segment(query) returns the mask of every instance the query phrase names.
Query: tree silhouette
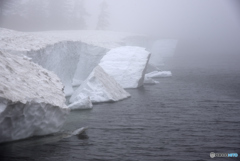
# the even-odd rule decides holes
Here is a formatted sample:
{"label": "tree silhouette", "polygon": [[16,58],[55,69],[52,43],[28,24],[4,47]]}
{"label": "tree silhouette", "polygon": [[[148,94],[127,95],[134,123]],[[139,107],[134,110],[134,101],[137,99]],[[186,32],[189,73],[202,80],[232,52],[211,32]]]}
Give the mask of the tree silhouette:
{"label": "tree silhouette", "polygon": [[74,12],[74,28],[77,29],[86,29],[87,26],[86,21],[86,17],[90,16],[90,14],[86,11],[85,6],[85,0],[75,0],[74,10],[73,14]]}
{"label": "tree silhouette", "polygon": [[3,11],[4,5],[6,0],[0,0],[0,24],[1,24],[3,16]]}
{"label": "tree silhouette", "polygon": [[18,26],[20,29],[22,24],[21,22],[23,21],[25,12],[24,8],[20,0],[16,1],[12,0],[0,0],[0,22],[2,27],[13,28],[15,28],[15,26]]}
{"label": "tree silhouette", "polygon": [[64,0],[0,0],[0,27],[4,27],[17,30],[28,30],[32,31],[38,30],[73,29],[85,29],[87,26],[86,19],[89,15],[85,8],[85,0],[72,0],[68,1]]}
{"label": "tree silhouette", "polygon": [[99,30],[105,30],[109,25],[108,18],[109,16],[107,11],[108,7],[107,3],[104,1],[100,4],[100,15],[99,13],[98,21],[96,29]]}
{"label": "tree silhouette", "polygon": [[48,22],[49,27],[55,29],[63,29],[65,27],[66,19],[65,14],[66,16],[65,3],[67,1],[61,0],[52,0],[50,1],[49,2],[48,9],[49,13]]}
{"label": "tree silhouette", "polygon": [[33,28],[35,30],[41,30],[46,28],[47,18],[47,11],[46,13],[47,8],[45,6],[45,1],[39,0],[29,0],[27,4],[25,4],[25,5],[27,9],[27,17],[26,17],[30,28]]}

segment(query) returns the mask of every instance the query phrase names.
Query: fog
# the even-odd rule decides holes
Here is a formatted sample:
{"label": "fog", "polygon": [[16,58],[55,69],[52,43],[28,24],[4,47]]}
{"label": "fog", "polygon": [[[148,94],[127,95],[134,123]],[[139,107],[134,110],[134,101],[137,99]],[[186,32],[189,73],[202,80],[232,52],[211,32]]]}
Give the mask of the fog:
{"label": "fog", "polygon": [[[107,5],[104,11],[106,24],[101,29],[107,30],[139,33],[161,38],[179,39],[176,54],[177,55],[187,55],[232,54],[240,54],[240,4],[238,0],[176,0],[104,0]],[[20,0],[18,1],[8,0],[14,4],[4,5],[7,0],[1,0],[1,27],[24,31],[57,30],[73,30],[79,29],[96,30],[100,15],[102,11],[101,6],[102,0],[88,0],[84,1],[78,0],[70,0],[66,1],[56,0],[47,0],[43,1],[29,0]],[[85,19],[80,23],[81,19]],[[78,5],[79,2],[83,4]]]}
{"label": "fog", "polygon": [[112,29],[131,31],[135,31],[152,35],[158,36],[162,38],[175,38],[179,40],[178,48],[178,52],[193,53],[202,54],[239,53],[240,50],[239,46],[240,40],[240,14],[239,1],[219,0],[175,0],[134,0],[130,1],[125,0],[117,3],[115,2],[109,3],[112,7]]}
{"label": "fog", "polygon": [[[184,55],[193,57],[203,55],[207,56],[212,55],[225,55],[240,54],[240,4],[238,0],[180,0],[124,0],[118,1],[108,0],[110,17],[111,30],[135,32],[146,34],[162,38],[167,38],[178,39],[178,44],[175,56],[180,57]],[[87,3],[95,2],[97,0],[91,0]]]}

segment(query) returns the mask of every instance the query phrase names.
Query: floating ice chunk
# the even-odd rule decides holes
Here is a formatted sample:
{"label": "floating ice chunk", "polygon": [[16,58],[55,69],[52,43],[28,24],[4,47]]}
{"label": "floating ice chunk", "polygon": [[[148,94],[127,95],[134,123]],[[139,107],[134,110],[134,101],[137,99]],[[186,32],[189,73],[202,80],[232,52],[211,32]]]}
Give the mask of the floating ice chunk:
{"label": "floating ice chunk", "polygon": [[76,129],[76,130],[72,132],[72,135],[79,135],[85,132],[88,128],[89,127],[81,127],[83,128]]}
{"label": "floating ice chunk", "polygon": [[54,74],[31,62],[26,58],[6,53],[0,52],[0,142],[4,142],[27,138],[36,135],[44,135],[57,132],[63,124],[69,111],[69,110],[65,104],[65,99],[63,91],[63,86],[58,77]]}
{"label": "floating ice chunk", "polygon": [[[70,99],[70,103],[74,103],[80,101],[83,96],[89,96],[91,101],[94,103],[102,102],[117,101],[130,97],[130,94],[125,91],[120,85],[99,66],[98,66],[94,68],[94,69],[88,77],[73,94]],[[80,96],[80,97],[77,96],[81,95]]]}
{"label": "floating ice chunk", "polygon": [[136,88],[143,85],[144,77],[146,68],[150,57],[150,53],[145,50],[144,48],[139,47],[127,46],[123,46],[125,47],[121,47],[115,48],[109,51],[101,60],[99,65],[103,68],[105,72],[111,76],[124,88]]}
{"label": "floating ice chunk", "polygon": [[147,77],[145,76],[144,80],[144,84],[156,84],[160,82],[158,81],[157,81],[149,77]]}
{"label": "floating ice chunk", "polygon": [[158,77],[171,77],[172,75],[171,71],[155,71],[145,74],[145,77],[151,78]]}
{"label": "floating ice chunk", "polygon": [[80,93],[81,94],[77,95],[77,100],[79,100],[69,105],[68,104],[68,108],[70,108],[72,110],[78,110],[82,109],[80,110],[88,109],[92,109],[92,105],[93,106],[89,96],[83,95]]}
{"label": "floating ice chunk", "polygon": [[87,127],[83,127],[79,128],[73,131],[68,134],[63,134],[60,139],[64,139],[69,138],[73,136],[79,136],[85,133],[85,131],[89,128]]}

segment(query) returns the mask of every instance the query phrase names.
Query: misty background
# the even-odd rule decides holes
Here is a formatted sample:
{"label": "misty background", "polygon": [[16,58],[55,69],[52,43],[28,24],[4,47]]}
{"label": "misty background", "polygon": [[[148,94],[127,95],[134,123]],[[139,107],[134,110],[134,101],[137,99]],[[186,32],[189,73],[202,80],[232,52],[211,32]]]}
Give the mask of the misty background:
{"label": "misty background", "polygon": [[[0,0],[0,28],[6,28],[20,31],[29,32],[55,30],[99,30],[145,34],[153,40],[164,39],[178,39],[175,55],[171,58],[164,60],[165,65],[159,67],[160,70],[172,72],[173,78],[154,78],[160,84],[146,85],[137,89],[127,89],[132,98],[114,103],[98,103],[93,110],[88,110],[72,112],[64,127],[64,131],[71,131],[78,126],[91,127],[85,138],[75,137],[54,143],[45,143],[45,145],[34,145],[34,141],[29,139],[24,147],[19,141],[7,148],[0,146],[0,154],[9,160],[23,159],[42,160],[125,160],[192,160],[208,160],[210,152],[236,153],[240,154],[240,108],[240,0]],[[58,63],[52,63],[57,52],[67,46],[60,44],[52,48],[35,51],[29,53],[34,53],[34,58],[38,58],[38,53],[52,53],[46,64],[51,63],[52,66],[59,65],[56,69],[65,74],[65,66],[72,67],[69,63],[75,56],[64,62],[68,56],[67,52],[76,50],[66,50],[59,52],[65,55]],[[83,54],[83,59],[77,63],[84,65],[91,62],[96,53],[106,51],[90,46],[86,48],[84,44],[81,51],[90,50]],[[147,73],[159,69],[149,64]],[[98,33],[93,32],[91,39],[97,37]],[[23,39],[14,35],[13,37],[28,41],[32,39]],[[93,51],[92,56],[84,56]],[[6,39],[10,44],[13,39]],[[34,146],[28,147],[27,143]],[[13,45],[22,45],[18,43]]]}
{"label": "misty background", "polygon": [[56,30],[105,30],[129,32],[144,34],[164,39],[178,39],[178,44],[176,51],[177,56],[185,55],[189,56],[210,55],[236,55],[240,53],[240,2],[236,0],[150,0],[76,0],[0,0],[0,27],[12,29],[20,31],[33,31]]}

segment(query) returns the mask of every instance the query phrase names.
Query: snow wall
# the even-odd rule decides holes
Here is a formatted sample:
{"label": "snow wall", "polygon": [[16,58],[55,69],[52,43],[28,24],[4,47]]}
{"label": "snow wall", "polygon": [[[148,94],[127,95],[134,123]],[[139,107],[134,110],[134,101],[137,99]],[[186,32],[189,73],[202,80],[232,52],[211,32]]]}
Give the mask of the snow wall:
{"label": "snow wall", "polygon": [[54,45],[50,45],[43,49],[35,51],[30,51],[26,53],[27,56],[32,58],[33,62],[35,62],[47,69],[57,74],[62,81],[65,86],[64,91],[66,96],[70,96],[73,92],[72,85],[78,85],[86,79],[90,73],[98,63],[105,53],[106,53],[107,49],[100,47],[91,45],[81,42],[73,42],[68,41],[64,42],[60,42]]}
{"label": "snow wall", "polygon": [[48,45],[44,48],[38,50],[22,51],[16,51],[12,50],[8,52],[16,54],[21,54],[25,55],[30,58],[32,58],[32,61],[40,65],[46,69],[53,72],[58,75],[64,85],[64,91],[66,96],[70,96],[73,92],[72,86],[77,86],[86,79],[91,72],[98,64],[101,59],[106,53],[109,49],[104,48],[88,44],[81,42],[68,41],[64,41],[54,44]]}
{"label": "snow wall", "polygon": [[[32,50],[25,52],[21,53],[33,59],[32,61],[53,72],[59,76],[65,87],[64,90],[66,96],[70,96],[73,92],[73,86],[79,86],[88,76],[92,71],[99,63],[102,57],[111,49],[93,45],[78,41],[77,42],[73,41],[63,41],[55,44],[48,45],[44,48],[37,50]],[[140,39],[143,37],[139,37],[139,39],[136,39],[130,42],[126,41],[124,46],[129,44],[134,45],[143,46],[147,49],[152,50],[152,46],[154,41],[149,41],[144,39]],[[155,53],[151,54],[154,59],[150,59],[149,63],[152,65],[157,66],[162,64],[162,60],[161,57],[157,57],[158,52],[153,52]],[[14,53],[20,51],[11,51]]]}

